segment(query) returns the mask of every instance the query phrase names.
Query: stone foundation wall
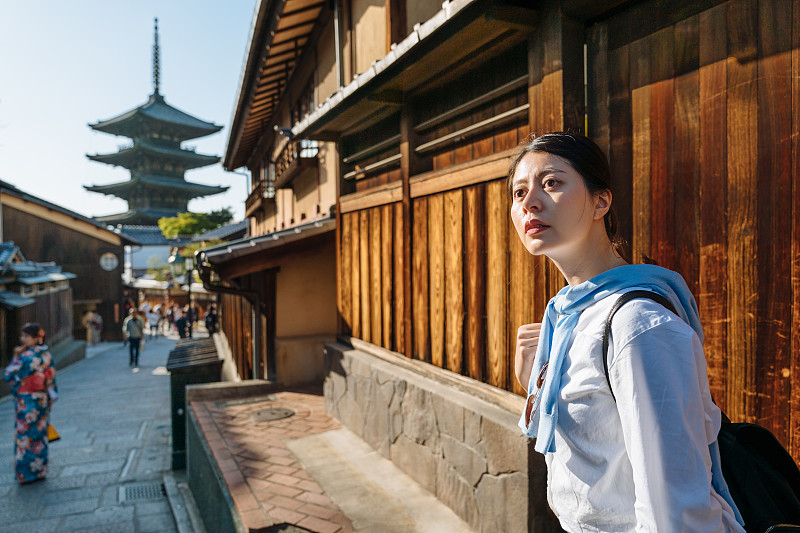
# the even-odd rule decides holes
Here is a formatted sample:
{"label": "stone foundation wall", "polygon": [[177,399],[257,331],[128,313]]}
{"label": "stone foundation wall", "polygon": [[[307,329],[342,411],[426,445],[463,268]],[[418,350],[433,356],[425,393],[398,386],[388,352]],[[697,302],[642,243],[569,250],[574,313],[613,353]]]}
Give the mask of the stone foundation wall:
{"label": "stone foundation wall", "polygon": [[533,441],[522,435],[516,423],[524,405],[523,398],[419,361],[415,361],[356,339],[350,339],[352,346],[341,343],[327,345],[325,355],[327,375],[324,388],[327,411],[451,508],[477,532],[540,532],[561,531],[546,502],[546,470],[542,456],[533,450]]}

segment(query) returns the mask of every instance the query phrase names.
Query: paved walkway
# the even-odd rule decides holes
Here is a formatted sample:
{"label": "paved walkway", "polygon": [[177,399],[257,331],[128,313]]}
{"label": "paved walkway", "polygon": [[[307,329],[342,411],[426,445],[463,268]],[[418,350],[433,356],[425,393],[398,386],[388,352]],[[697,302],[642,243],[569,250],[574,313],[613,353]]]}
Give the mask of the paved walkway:
{"label": "paved walkway", "polygon": [[447,507],[325,412],[321,390],[308,388],[279,391],[265,396],[233,401],[192,401],[191,407],[246,530],[251,532],[306,531],[318,533],[465,533],[473,531]]}
{"label": "paved walkway", "polygon": [[60,440],[50,444],[50,473],[47,480],[24,486],[17,485],[13,477],[13,405],[8,397],[0,399],[0,444],[0,506],[0,531],[7,533],[65,532],[76,531],[84,533],[164,533],[178,531],[163,488],[163,476],[170,468],[170,439],[171,435],[169,377],[164,366],[176,338],[159,338],[152,340],[148,338],[137,369],[129,368],[127,348],[120,343],[103,343],[87,350],[87,359],[63,369],[57,376],[60,398],[53,406],[51,421],[61,435]]}

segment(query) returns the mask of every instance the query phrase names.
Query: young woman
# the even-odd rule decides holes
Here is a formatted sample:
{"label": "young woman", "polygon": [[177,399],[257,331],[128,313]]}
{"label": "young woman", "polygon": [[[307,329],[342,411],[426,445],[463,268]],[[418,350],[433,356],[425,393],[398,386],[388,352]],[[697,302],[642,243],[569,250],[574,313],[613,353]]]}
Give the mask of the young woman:
{"label": "young woman", "polygon": [[[608,161],[600,148],[585,136],[567,133],[550,133],[535,138],[520,149],[509,170],[509,190],[512,197],[511,217],[522,243],[532,255],[547,255],[569,283],[548,304],[542,324],[523,325],[518,330],[515,364],[516,379],[528,390],[528,400],[519,425],[527,435],[536,438],[535,449],[544,454],[548,470],[548,501],[564,529],[571,532],[678,532],[743,532],[740,519],[721,475],[716,439],[722,417],[711,399],[702,344],[703,335],[694,299],[681,275],[655,265],[629,265],[616,234]],[[602,339],[607,315],[620,295],[635,288],[659,292],[672,303],[679,315],[648,299],[634,299],[620,309],[614,317],[608,359],[609,390],[602,358]]]}
{"label": "young woman", "polygon": [[24,484],[44,479],[47,475],[48,461],[48,428],[50,407],[57,398],[55,379],[55,369],[50,355],[44,342],[44,332],[38,324],[26,324],[22,329],[20,339],[21,345],[15,348],[11,363],[5,370],[5,378],[9,383],[16,402],[16,436],[15,440],[16,458],[16,478],[19,483]]}

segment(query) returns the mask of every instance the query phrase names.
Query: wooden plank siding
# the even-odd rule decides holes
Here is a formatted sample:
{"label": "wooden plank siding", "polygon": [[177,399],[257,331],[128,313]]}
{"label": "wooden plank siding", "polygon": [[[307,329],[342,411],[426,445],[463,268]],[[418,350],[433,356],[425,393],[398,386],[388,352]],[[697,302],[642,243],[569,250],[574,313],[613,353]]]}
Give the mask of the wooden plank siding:
{"label": "wooden plank siding", "polygon": [[[565,282],[549,260],[528,255],[509,220],[509,200],[499,161],[510,155],[492,156],[519,144],[529,133],[583,127],[583,87],[576,83],[576,50],[587,44],[587,132],[609,154],[615,210],[634,263],[651,259],[682,274],[695,296],[703,322],[710,388],[715,401],[733,420],[757,422],[769,428],[800,459],[800,223],[800,1],[746,0],[665,3],[648,0],[625,6],[585,28],[585,40],[573,21],[548,11],[524,48],[515,47],[492,66],[477,66],[468,79],[414,93],[402,102],[401,187],[375,204],[355,204],[342,214],[340,310],[344,333],[519,394],[525,393],[513,376],[515,333],[520,325],[540,320],[547,302]],[[415,147],[528,103],[527,116],[472,137],[457,138],[436,150],[415,152]],[[414,134],[412,129],[523,75],[528,73],[527,85]],[[648,6],[656,5],[659,19],[637,27]],[[471,163],[494,171],[483,178],[469,173]],[[501,71],[521,59],[523,70]]]}
{"label": "wooden plank siding", "polygon": [[800,333],[795,333],[800,319],[800,239],[796,220],[800,214],[798,139],[800,14],[799,1],[732,0],[709,3],[710,7],[686,7],[680,17],[652,22],[648,31],[637,30],[627,37],[624,28],[633,28],[641,14],[634,6],[588,28],[589,111],[589,134],[608,147],[615,189],[614,201],[637,263],[647,257],[682,274],[697,300],[704,329],[709,378],[713,398],[733,420],[757,422],[771,429],[797,459],[800,455]]}
{"label": "wooden plank siding", "polygon": [[796,334],[796,325],[800,323],[800,224],[796,215],[800,210],[800,185],[797,180],[800,175],[800,104],[800,55],[800,0],[793,0],[792,22],[791,80],[792,106],[791,114],[792,118],[791,143],[792,161],[791,165],[792,181],[792,228],[791,249],[792,331],[790,351],[793,355],[788,369],[791,377],[791,388],[795,393],[791,395],[790,406],[791,412],[789,441],[791,454],[796,460],[800,455],[800,395],[796,393],[800,389],[800,357],[796,357],[800,350],[800,335]]}

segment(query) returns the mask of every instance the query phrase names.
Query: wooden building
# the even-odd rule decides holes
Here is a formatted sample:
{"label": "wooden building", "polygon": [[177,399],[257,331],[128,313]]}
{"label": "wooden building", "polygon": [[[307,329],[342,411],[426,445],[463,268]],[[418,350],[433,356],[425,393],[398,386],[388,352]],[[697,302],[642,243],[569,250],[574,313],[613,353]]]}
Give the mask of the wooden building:
{"label": "wooden building", "polygon": [[14,242],[24,252],[27,259],[41,262],[52,261],[77,276],[71,283],[72,295],[73,334],[76,339],[86,339],[85,329],[81,323],[82,315],[88,310],[97,309],[104,321],[102,338],[106,340],[122,340],[120,307],[123,302],[123,287],[121,278],[123,263],[123,247],[127,244],[137,244],[132,240],[110,230],[103,224],[57,205],[29,194],[6,182],[0,182],[0,239]]}
{"label": "wooden building", "polygon": [[[72,297],[70,281],[76,278],[75,274],[62,271],[61,267],[53,262],[39,262],[27,260],[13,241],[0,242],[0,367],[5,368],[11,360],[13,348],[19,345],[19,338],[22,327],[27,323],[36,322],[46,331],[46,339],[57,369],[84,357],[84,343],[74,343],[73,334]],[[0,385],[0,397],[10,393],[9,385],[4,380]]]}
{"label": "wooden building", "polygon": [[[225,163],[229,169],[245,166],[253,172],[253,191],[246,204],[256,233],[288,228],[309,211],[298,208],[302,191],[335,187],[335,262],[339,342],[328,346],[326,398],[331,413],[442,499],[477,530],[555,530],[542,499],[544,473],[528,444],[512,435],[523,392],[513,377],[514,335],[519,325],[540,320],[547,302],[565,282],[551,263],[526,253],[511,226],[505,180],[512,150],[530,134],[576,128],[597,141],[609,155],[615,187],[614,203],[637,261],[646,255],[683,275],[697,299],[705,331],[708,368],[714,398],[733,420],[755,421],[769,428],[800,460],[800,241],[797,229],[800,207],[800,3],[780,0],[626,1],[565,0],[535,3],[509,0],[456,0],[437,3],[408,0],[323,2],[290,0],[259,2]],[[303,149],[316,149],[315,173],[304,174]],[[450,462],[460,454],[474,458],[484,471]],[[503,435],[502,462],[490,453],[495,435]],[[295,168],[294,181],[283,180],[280,168]],[[258,273],[264,284],[277,280]]]}

